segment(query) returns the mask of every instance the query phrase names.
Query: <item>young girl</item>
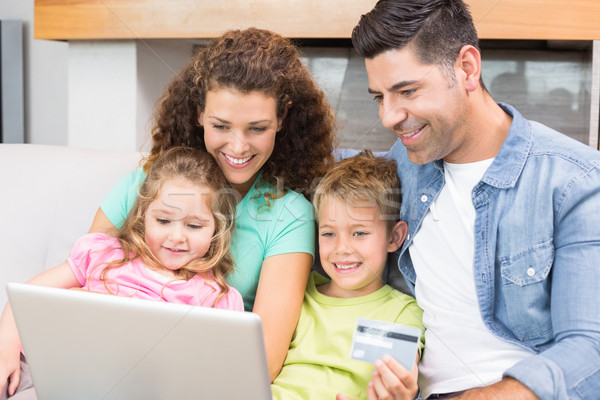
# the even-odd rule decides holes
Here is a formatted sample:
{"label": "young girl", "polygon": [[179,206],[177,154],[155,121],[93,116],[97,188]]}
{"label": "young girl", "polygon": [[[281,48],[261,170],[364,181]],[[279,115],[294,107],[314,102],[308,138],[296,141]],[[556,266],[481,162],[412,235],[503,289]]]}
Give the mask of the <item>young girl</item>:
{"label": "young girl", "polygon": [[[117,237],[99,233],[87,234],[77,241],[68,260],[30,280],[32,284],[66,288],[80,288],[84,290],[145,299],[236,310],[243,310],[243,301],[239,292],[226,284],[225,275],[233,269],[233,261],[229,251],[234,225],[235,199],[222,172],[210,154],[198,149],[175,147],[165,152],[153,164],[140,188],[139,194]],[[0,322],[0,367],[9,377],[8,395],[13,394],[19,382],[19,353],[21,346],[10,308],[7,306]]]}

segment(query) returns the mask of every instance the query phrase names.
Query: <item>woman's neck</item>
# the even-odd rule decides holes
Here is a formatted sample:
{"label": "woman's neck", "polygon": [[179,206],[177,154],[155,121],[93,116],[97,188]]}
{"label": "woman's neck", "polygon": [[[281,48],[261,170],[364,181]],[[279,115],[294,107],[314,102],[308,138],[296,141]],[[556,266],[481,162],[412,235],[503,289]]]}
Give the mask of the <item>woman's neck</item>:
{"label": "woman's neck", "polygon": [[231,183],[232,188],[236,190],[240,195],[240,200],[244,198],[251,189],[255,182],[258,178],[260,176],[260,172],[247,181],[242,183],[237,184]]}

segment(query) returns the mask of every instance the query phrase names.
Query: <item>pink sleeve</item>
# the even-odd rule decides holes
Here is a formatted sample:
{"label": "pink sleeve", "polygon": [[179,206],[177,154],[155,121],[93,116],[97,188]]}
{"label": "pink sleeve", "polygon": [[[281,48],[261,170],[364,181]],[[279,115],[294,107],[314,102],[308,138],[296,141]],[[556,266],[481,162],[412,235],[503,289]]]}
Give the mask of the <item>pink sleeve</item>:
{"label": "pink sleeve", "polygon": [[109,235],[98,233],[91,233],[83,236],[77,240],[67,261],[81,285],[85,286],[87,278],[95,266],[108,261],[105,256],[111,249],[120,248],[117,239]]}
{"label": "pink sleeve", "polygon": [[244,307],[243,300],[241,294],[234,288],[228,285],[228,293],[219,300],[215,306],[215,308],[223,309],[227,309],[237,311],[244,311]]}

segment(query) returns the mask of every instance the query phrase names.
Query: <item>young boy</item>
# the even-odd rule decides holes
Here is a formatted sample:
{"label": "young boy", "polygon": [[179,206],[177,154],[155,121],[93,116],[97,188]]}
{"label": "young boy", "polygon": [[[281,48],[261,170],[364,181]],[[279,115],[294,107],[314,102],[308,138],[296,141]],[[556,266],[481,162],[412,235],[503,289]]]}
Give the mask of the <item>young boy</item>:
{"label": "young boy", "polygon": [[[386,390],[376,371],[385,372],[387,356],[375,362],[375,365],[350,358],[353,334],[359,317],[392,322],[423,329],[422,312],[413,298],[399,292],[384,284],[382,277],[388,254],[401,247],[407,232],[407,223],[397,220],[400,206],[399,182],[394,161],[376,157],[368,151],[336,163],[317,187],[313,202],[318,223],[320,262],[330,279],[312,271],[305,294],[300,317],[282,370],[272,385],[273,399],[335,399],[338,392],[353,399],[366,399],[369,390],[373,399],[385,395]],[[400,387],[403,398],[413,399],[417,391],[417,370],[416,361],[412,371],[394,371],[403,378]],[[423,348],[422,335],[418,352]]]}

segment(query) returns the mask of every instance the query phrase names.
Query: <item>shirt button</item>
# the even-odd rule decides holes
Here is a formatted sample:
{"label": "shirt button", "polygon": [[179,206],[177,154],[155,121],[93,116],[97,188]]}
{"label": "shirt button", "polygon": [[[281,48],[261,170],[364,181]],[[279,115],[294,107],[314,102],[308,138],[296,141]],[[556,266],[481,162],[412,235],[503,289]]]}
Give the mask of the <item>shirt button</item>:
{"label": "shirt button", "polygon": [[527,269],[527,275],[531,277],[535,275],[535,269],[531,267]]}
{"label": "shirt button", "polygon": [[422,195],[420,200],[424,203],[425,201],[426,203],[428,199],[427,195]]}

